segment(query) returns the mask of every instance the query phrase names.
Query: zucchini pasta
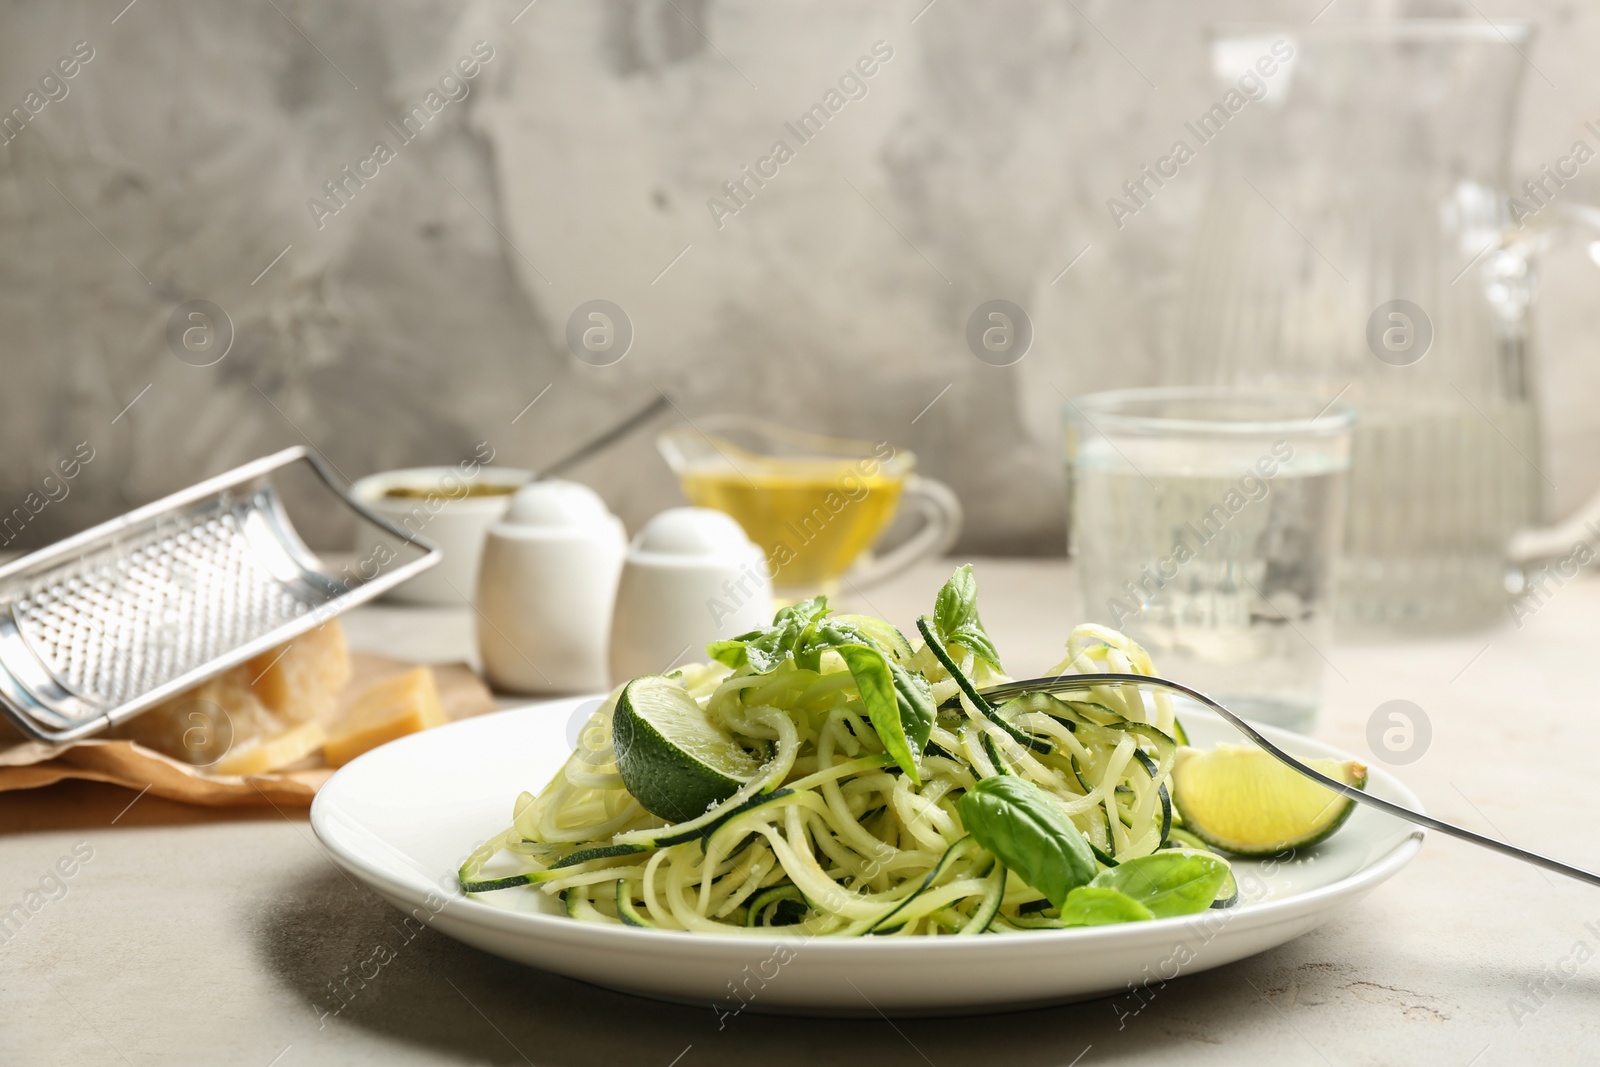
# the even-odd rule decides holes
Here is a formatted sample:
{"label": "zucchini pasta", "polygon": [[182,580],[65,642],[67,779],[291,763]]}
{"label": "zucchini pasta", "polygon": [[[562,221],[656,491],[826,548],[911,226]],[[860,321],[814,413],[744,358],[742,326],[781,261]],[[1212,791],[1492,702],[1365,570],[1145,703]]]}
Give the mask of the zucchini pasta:
{"label": "zucchini pasta", "polygon": [[[1228,904],[1232,877],[1222,857],[1175,843],[1168,786],[1181,734],[1169,699],[1127,687],[1090,689],[1078,700],[1031,692],[994,707],[982,690],[1009,680],[978,618],[972,569],[963,566],[941,590],[933,614],[919,619],[916,645],[882,619],[830,614],[822,597],[779,611],[772,627],[709,646],[710,662],[627,682],[594,712],[569,759],[542,792],[517,798],[511,827],[476,850],[458,874],[465,892],[532,891],[558,896],[573,919],[679,931],[770,936],[774,926],[799,935],[969,935],[1147,919]],[[1080,625],[1052,673],[1155,673],[1146,651],[1114,630]]]}

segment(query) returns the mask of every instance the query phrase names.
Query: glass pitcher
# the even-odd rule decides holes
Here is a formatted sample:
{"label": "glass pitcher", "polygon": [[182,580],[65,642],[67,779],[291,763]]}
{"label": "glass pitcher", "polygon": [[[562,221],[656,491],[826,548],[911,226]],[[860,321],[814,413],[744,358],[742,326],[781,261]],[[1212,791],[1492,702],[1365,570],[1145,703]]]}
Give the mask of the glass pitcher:
{"label": "glass pitcher", "polygon": [[[891,576],[923,558],[945,554],[956,544],[964,515],[955,494],[941,482],[915,474],[915,456],[888,443],[847,440],[787,429],[756,417],[730,414],[705,416],[663,433],[656,442],[691,504],[724,511],[740,522],[751,539],[763,549],[778,598],[791,602],[821,593],[836,595],[842,580],[860,588]],[[878,556],[870,549],[891,524],[902,505],[912,506],[922,519],[920,528],[899,545]]]}
{"label": "glass pitcher", "polygon": [[[1441,629],[1483,624],[1505,610],[1524,563],[1570,552],[1588,536],[1582,525],[1596,506],[1556,530],[1528,531],[1542,511],[1530,312],[1534,294],[1534,252],[1586,210],[1564,201],[1559,176],[1511,191],[1508,162],[1515,105],[1533,29],[1524,22],[1415,21],[1220,31],[1212,37],[1212,65],[1230,92],[1190,133],[1216,161],[1184,287],[1180,342],[1164,376],[1171,383],[1304,390],[1358,407],[1339,598],[1341,621],[1363,627]],[[1590,150],[1600,148],[1600,133],[1585,133]]]}

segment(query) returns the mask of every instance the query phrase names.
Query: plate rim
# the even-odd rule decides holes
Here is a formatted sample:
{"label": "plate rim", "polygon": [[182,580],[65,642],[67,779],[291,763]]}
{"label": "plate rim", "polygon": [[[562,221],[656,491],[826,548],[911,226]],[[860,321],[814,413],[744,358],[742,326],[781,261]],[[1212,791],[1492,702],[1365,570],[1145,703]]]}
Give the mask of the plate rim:
{"label": "plate rim", "polygon": [[[808,952],[894,958],[959,949],[963,955],[1037,950],[1052,947],[1113,945],[1186,932],[1204,923],[1213,910],[1137,922],[1056,930],[1018,931],[991,938],[835,938],[661,930],[579,922],[562,915],[508,910],[473,899],[460,891],[429,882],[427,892],[342,849],[330,825],[340,780],[362,764],[419,744],[436,730],[484,729],[487,723],[549,712],[555,706],[571,708],[605,694],[588,694],[530,702],[403,737],[365,753],[333,774],[314,796],[309,818],[318,843],[337,865],[392,900],[399,897],[414,906],[432,907],[428,897],[445,900],[429,921],[447,914],[463,923],[558,944],[631,949],[638,952],[674,951],[689,943],[708,953],[749,953],[804,941]],[[1341,879],[1297,894],[1239,909],[1217,910],[1231,926],[1248,915],[1242,930],[1293,920],[1330,906],[1329,898],[1358,898],[1399,872],[1419,854],[1428,833],[1415,824],[1384,853]],[[1263,724],[1251,723],[1276,743],[1309,743],[1335,758],[1358,758],[1325,741]],[[1387,788],[1412,809],[1423,813],[1422,801],[1388,769],[1369,766]]]}

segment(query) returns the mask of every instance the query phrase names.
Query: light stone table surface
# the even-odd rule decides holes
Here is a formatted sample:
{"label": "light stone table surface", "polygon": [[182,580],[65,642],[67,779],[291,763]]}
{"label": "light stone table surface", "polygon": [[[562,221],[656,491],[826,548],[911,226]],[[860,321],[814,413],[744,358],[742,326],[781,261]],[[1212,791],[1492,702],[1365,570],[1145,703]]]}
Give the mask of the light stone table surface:
{"label": "light stone table surface", "polygon": [[[0,1064],[174,1065],[431,1064],[645,1065],[960,1064],[1410,1064],[1487,1065],[1597,1063],[1600,1059],[1600,892],[1437,835],[1410,867],[1319,930],[1261,956],[1156,987],[1139,1014],[1122,1020],[1107,1000],[981,1019],[827,1021],[742,1014],[721,1026],[714,1012],[622,996],[497,959],[428,930],[418,935],[335,1017],[329,983],[400,937],[394,909],[338,872],[316,843],[302,811],[202,812],[114,788],[77,784],[0,797],[0,912],[35,890],[63,857],[90,856],[16,935],[0,939]],[[1600,580],[1580,578],[1559,589],[1521,626],[1411,643],[1333,644],[1318,735],[1364,757],[1370,714],[1387,699],[1411,699],[1429,715],[1434,736],[1423,758],[1396,770],[1438,815],[1593,868],[1600,867],[1600,833],[1591,813],[1599,770]],[[1015,673],[1048,667],[1074,619],[1079,596],[1068,565],[1053,561],[980,561],[983,618]],[[427,661],[472,658],[472,622],[467,611],[368,607],[348,617],[354,644]],[[928,606],[947,566],[926,565],[852,603],[906,625]]]}

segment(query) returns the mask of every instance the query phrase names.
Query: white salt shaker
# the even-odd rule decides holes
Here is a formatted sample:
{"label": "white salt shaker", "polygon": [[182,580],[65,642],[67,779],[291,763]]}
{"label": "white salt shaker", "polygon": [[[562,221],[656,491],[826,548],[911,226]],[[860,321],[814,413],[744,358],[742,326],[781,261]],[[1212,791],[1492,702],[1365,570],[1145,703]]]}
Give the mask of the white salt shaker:
{"label": "white salt shaker", "polygon": [[704,645],[770,624],[773,612],[772,586],[764,555],[732,517],[709,508],[681,507],[657,514],[636,536],[628,550],[617,595],[611,634],[610,665],[613,684],[641,675],[662,673],[679,663],[704,660]]}
{"label": "white salt shaker", "polygon": [[592,489],[573,482],[554,480],[532,483],[516,492],[503,518],[490,527],[485,538],[476,591],[478,645],[485,673],[495,688],[518,693],[591,692],[607,688],[607,651],[613,606],[627,542],[624,527]]}

